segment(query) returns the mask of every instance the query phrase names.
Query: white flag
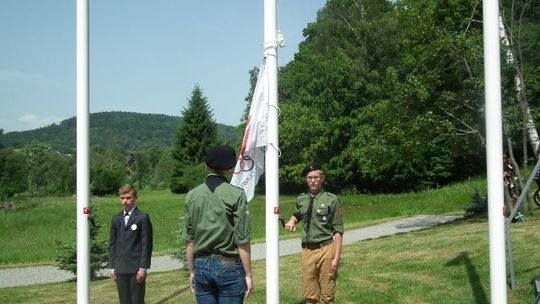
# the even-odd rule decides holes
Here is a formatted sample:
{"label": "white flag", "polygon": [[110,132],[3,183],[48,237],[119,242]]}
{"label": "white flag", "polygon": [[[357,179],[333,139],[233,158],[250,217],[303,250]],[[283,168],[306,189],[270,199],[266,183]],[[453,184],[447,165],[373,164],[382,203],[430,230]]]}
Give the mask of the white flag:
{"label": "white flag", "polygon": [[243,188],[249,201],[254,197],[255,187],[264,171],[265,153],[267,142],[268,99],[268,83],[265,66],[267,61],[264,60],[259,72],[252,100],[241,149],[231,182],[230,184]]}

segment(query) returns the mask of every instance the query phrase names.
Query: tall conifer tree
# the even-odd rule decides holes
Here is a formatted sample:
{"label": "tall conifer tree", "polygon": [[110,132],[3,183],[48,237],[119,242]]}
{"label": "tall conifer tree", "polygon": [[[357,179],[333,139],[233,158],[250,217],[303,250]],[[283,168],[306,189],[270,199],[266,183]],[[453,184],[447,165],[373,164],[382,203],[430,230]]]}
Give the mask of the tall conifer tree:
{"label": "tall conifer tree", "polygon": [[192,91],[192,95],[187,107],[182,112],[182,120],[179,125],[175,143],[172,151],[173,163],[173,167],[170,185],[170,189],[175,193],[181,193],[189,191],[189,186],[185,175],[193,172],[192,168],[201,164],[204,160],[205,153],[208,147],[217,142],[217,126],[213,118],[213,114],[208,104],[207,98],[204,96],[200,87],[197,83]]}

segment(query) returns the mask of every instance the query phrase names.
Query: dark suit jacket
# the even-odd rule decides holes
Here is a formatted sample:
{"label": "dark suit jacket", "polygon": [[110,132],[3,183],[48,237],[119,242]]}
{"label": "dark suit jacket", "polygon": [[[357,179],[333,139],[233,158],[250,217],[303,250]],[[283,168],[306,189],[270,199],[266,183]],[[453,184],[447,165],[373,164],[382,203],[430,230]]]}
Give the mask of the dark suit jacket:
{"label": "dark suit jacket", "polygon": [[152,226],[149,215],[142,213],[136,206],[129,218],[127,225],[125,225],[124,218],[124,211],[123,211],[112,217],[109,244],[109,259],[107,267],[115,270],[115,272],[121,274],[136,273],[139,268],[149,269],[151,264],[151,257],[153,245],[153,237]]}

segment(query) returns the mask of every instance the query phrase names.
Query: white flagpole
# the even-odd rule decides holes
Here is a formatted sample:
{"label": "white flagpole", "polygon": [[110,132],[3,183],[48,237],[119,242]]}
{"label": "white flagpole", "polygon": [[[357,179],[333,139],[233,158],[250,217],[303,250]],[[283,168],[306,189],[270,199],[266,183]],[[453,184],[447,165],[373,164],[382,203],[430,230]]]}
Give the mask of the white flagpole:
{"label": "white flagpole", "polygon": [[89,16],[88,11],[89,7],[88,0],[77,0],[76,21],[77,26],[76,39],[76,86],[77,108],[77,193],[77,206],[76,210],[77,222],[77,304],[88,304],[90,301],[90,262],[89,239],[89,228],[88,217],[90,213],[89,204],[89,88]]}
{"label": "white flagpole", "polygon": [[279,212],[279,189],[278,185],[279,179],[278,169],[279,165],[278,158],[278,102],[277,94],[278,90],[277,85],[277,49],[278,45],[277,28],[277,0],[264,0],[264,55],[267,63],[268,95],[269,100],[267,140],[267,144],[265,157],[266,205],[266,283],[267,290],[266,297],[266,304],[272,304],[279,303],[279,228],[278,224]]}
{"label": "white flagpole", "polygon": [[485,91],[487,159],[488,191],[489,240],[490,272],[490,284],[491,304],[507,303],[506,274],[505,239],[503,207],[504,206],[502,148],[502,130],[501,97],[499,27],[498,28],[499,5],[498,0],[483,0],[484,62]]}

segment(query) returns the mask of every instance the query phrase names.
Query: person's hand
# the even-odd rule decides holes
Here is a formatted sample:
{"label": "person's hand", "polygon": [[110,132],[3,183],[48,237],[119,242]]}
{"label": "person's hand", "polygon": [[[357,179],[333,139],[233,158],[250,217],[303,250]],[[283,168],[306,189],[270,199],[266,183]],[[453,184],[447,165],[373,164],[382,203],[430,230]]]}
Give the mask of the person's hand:
{"label": "person's hand", "polygon": [[115,282],[116,282],[116,275],[114,271],[115,270],[111,270],[109,273],[109,277]]}
{"label": "person's hand", "polygon": [[145,279],[147,275],[146,271],[142,270],[139,270],[136,275],[136,281],[138,284],[142,283]]}
{"label": "person's hand", "polygon": [[249,296],[254,288],[254,286],[253,281],[251,276],[247,276],[245,277],[246,287],[245,298],[249,297]]}
{"label": "person's hand", "polygon": [[331,268],[332,266],[331,273],[331,278],[334,280],[336,280],[338,275],[339,261],[340,260],[333,259],[332,261]]}
{"label": "person's hand", "polygon": [[194,273],[192,272],[190,272],[189,279],[189,285],[192,293],[195,293],[194,278]]}
{"label": "person's hand", "polygon": [[294,220],[289,220],[285,225],[285,229],[288,231],[292,232],[296,231],[296,222],[295,224]]}

